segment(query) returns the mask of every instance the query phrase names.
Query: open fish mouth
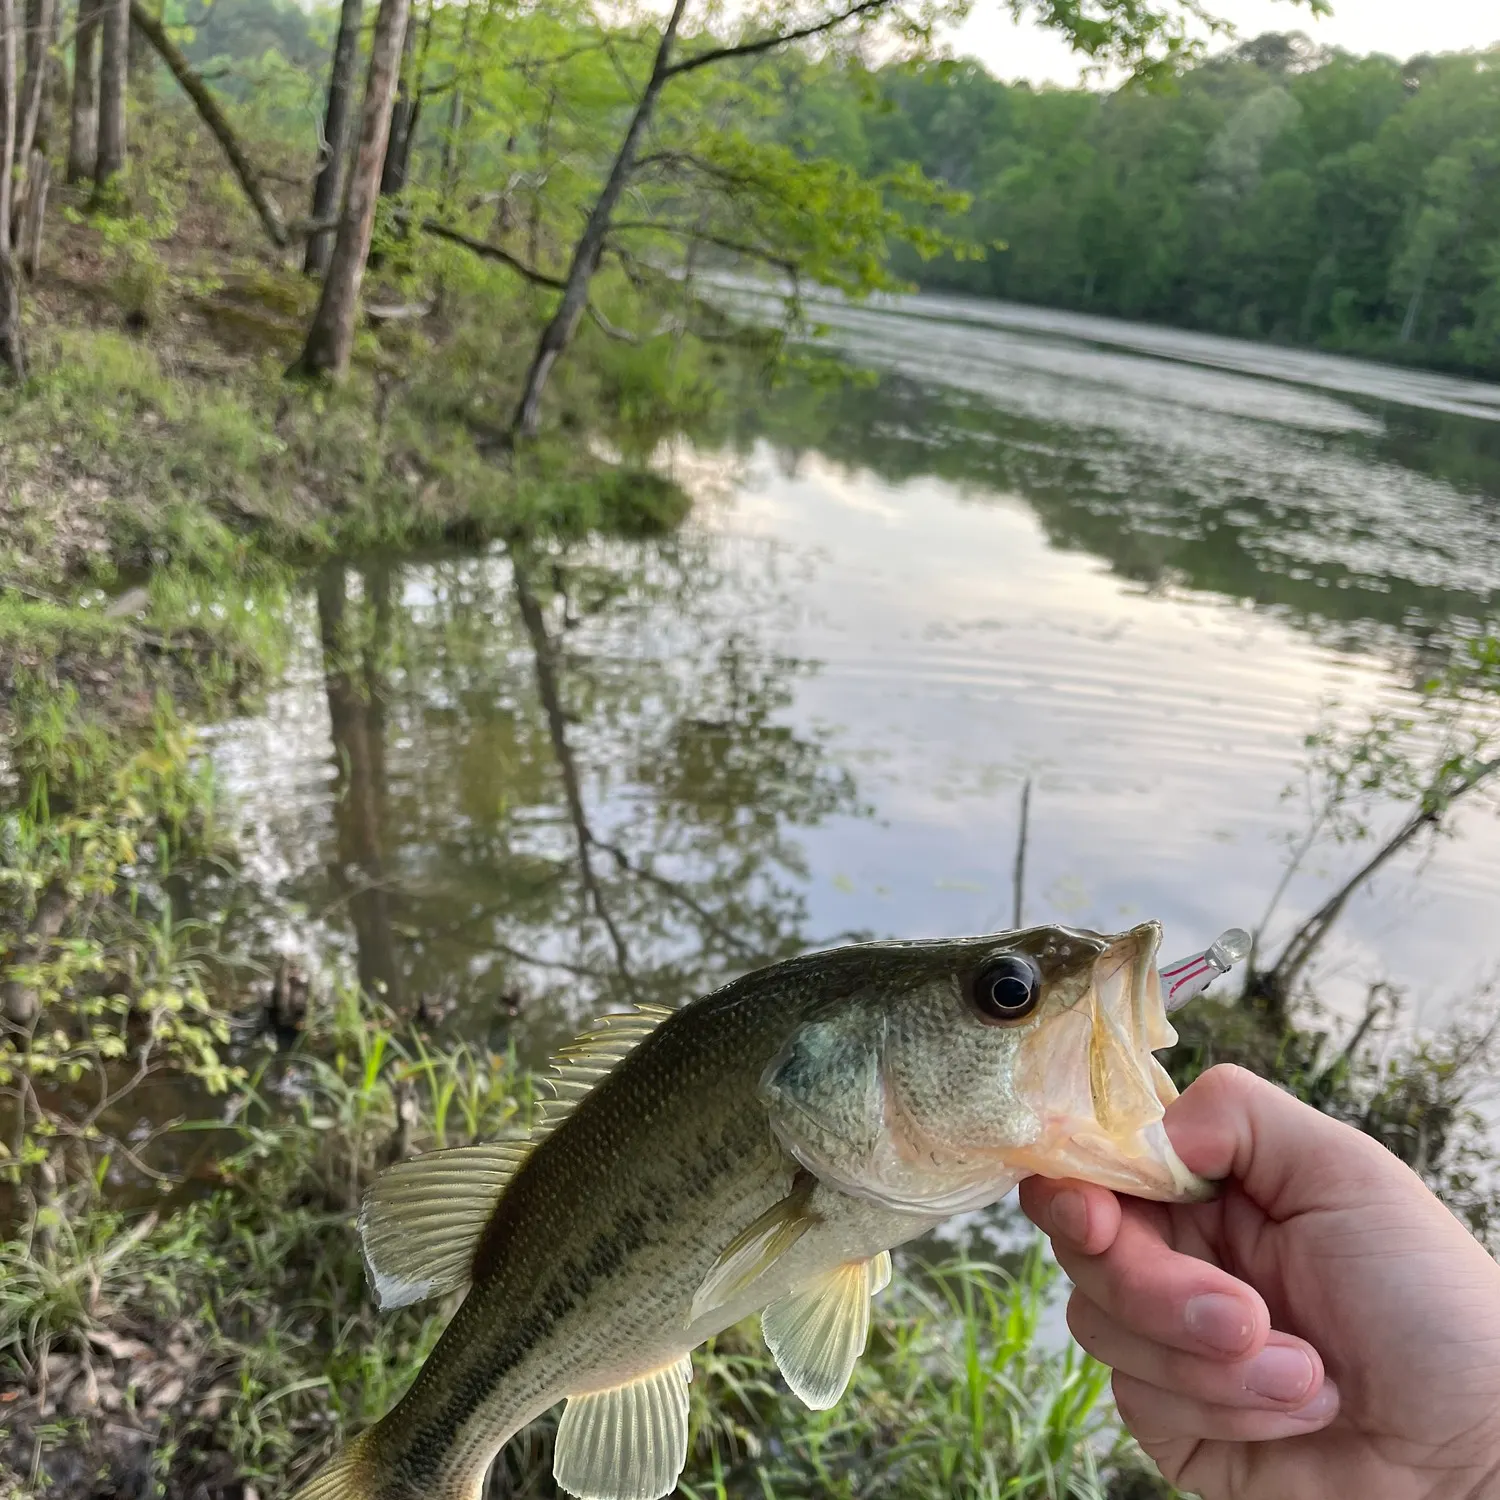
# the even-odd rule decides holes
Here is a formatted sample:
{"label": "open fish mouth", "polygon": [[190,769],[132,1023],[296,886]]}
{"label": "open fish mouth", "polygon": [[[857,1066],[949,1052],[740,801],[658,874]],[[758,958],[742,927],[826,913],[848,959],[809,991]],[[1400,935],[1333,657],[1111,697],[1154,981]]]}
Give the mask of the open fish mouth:
{"label": "open fish mouth", "polygon": [[1153,1052],[1174,1044],[1177,1036],[1167,1018],[1156,962],[1161,933],[1159,923],[1149,922],[1109,939],[1094,963],[1088,987],[1076,1004],[1049,1020],[1027,1039],[1019,1063],[1017,1086],[1042,1123],[1038,1138],[1010,1158],[1024,1171],[1056,1178],[1074,1178],[1133,1195],[1161,1201],[1193,1201],[1213,1197],[1215,1186],[1190,1172],[1177,1156],[1162,1122],[1166,1107],[1178,1092]]}

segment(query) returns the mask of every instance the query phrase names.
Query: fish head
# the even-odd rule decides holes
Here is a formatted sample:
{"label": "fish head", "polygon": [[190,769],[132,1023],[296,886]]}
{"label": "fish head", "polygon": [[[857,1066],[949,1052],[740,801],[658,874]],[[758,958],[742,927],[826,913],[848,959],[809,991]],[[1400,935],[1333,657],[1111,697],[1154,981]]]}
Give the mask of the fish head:
{"label": "fish head", "polygon": [[1167,1020],[1156,968],[1160,925],[1152,921],[1115,936],[1051,925],[976,939],[864,946],[789,1040],[762,1077],[761,1094],[778,1137],[802,1164],[831,1185],[899,1209],[939,1216],[993,1202],[1025,1175],[1072,1177],[1146,1198],[1180,1202],[1211,1196],[1212,1188],[1187,1170],[1172,1148],[1161,1120],[1176,1091],[1153,1052],[1177,1040]]}

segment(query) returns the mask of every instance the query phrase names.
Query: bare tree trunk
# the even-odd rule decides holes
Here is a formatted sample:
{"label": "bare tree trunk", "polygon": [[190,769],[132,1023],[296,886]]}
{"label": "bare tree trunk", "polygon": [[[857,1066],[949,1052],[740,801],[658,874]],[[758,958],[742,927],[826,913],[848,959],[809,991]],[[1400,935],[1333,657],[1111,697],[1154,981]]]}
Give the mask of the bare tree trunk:
{"label": "bare tree trunk", "polygon": [[109,189],[113,181],[124,172],[126,164],[126,96],[130,0],[101,0],[101,43],[99,105],[95,186],[96,197]]}
{"label": "bare tree trunk", "polygon": [[17,17],[14,0],[0,0],[0,246],[9,248],[13,176],[12,171],[16,145],[18,108],[17,91]]}
{"label": "bare tree trunk", "polygon": [[439,218],[446,218],[450,201],[457,188],[463,169],[460,141],[466,116],[464,81],[464,70],[467,66],[471,47],[471,10],[466,4],[463,12],[459,56],[453,80],[448,121],[440,157]]}
{"label": "bare tree trunk", "polygon": [[[347,141],[350,107],[354,86],[363,0],[343,0],[330,71],[323,131],[324,161],[315,183],[310,216],[315,223],[333,219],[338,209]],[[321,276],[327,271],[334,244],[334,231],[310,234],[305,250],[304,271],[309,275]]]}
{"label": "bare tree trunk", "polygon": [[[24,230],[31,225],[30,204],[35,194],[35,178],[39,172],[39,162],[44,162],[46,127],[44,112],[50,102],[48,84],[53,62],[52,51],[55,33],[56,0],[27,0],[26,73],[19,97],[18,134],[13,156],[12,249],[21,245]],[[36,150],[39,137],[43,143],[42,151]]]}
{"label": "bare tree trunk", "polygon": [[406,186],[411,139],[415,124],[416,102],[420,85],[415,63],[416,24],[413,16],[406,29],[396,99],[393,107],[389,138],[382,168],[379,196],[398,196]]}
{"label": "bare tree trunk", "polygon": [[161,21],[148,10],[141,0],[128,0],[131,21],[136,31],[146,39],[161,57],[194,104],[203,120],[218,141],[273,244],[284,246],[287,241],[287,234],[277,207],[268,194],[255,169],[241,147],[231,125],[186,57],[170,39]]}
{"label": "bare tree trunk", "polygon": [[539,426],[541,398],[552,367],[571,341],[587,305],[590,284],[601,260],[612,214],[632,172],[639,146],[669,75],[670,57],[687,0],[677,0],[658,48],[651,73],[607,177],[574,250],[560,304],[542,334],[529,369],[511,429],[512,438],[534,436]]}
{"label": "bare tree trunk", "polygon": [[16,142],[17,106],[17,33],[15,0],[0,0],[0,370],[19,383],[25,379],[25,362],[20,315],[19,282],[10,247],[10,213],[12,190],[12,167]]}
{"label": "bare tree trunk", "polygon": [[142,33],[130,26],[127,33],[127,82],[129,87],[134,89],[138,99],[154,100],[154,81],[150,64],[150,50]]}
{"label": "bare tree trunk", "polygon": [[91,180],[95,169],[98,147],[98,37],[100,22],[100,0],[79,0],[75,35],[67,182],[73,184]]}
{"label": "bare tree trunk", "polygon": [[28,164],[24,205],[16,230],[16,251],[21,269],[29,279],[34,280],[39,271],[45,211],[52,175],[52,162],[42,149],[34,149]]}
{"label": "bare tree trunk", "polygon": [[51,0],[49,25],[46,41],[46,54],[47,62],[32,135],[32,149],[48,155],[50,151],[51,133],[55,110],[60,100],[65,98],[67,90],[66,70],[62,65],[60,46],[63,18],[64,0]]}
{"label": "bare tree trunk", "polygon": [[18,141],[15,151],[15,160],[20,163],[29,158],[35,139],[45,93],[45,87],[51,64],[54,0],[28,0],[26,11],[25,77],[21,90],[18,118]]}
{"label": "bare tree trunk", "polygon": [[1403,345],[1410,342],[1414,336],[1429,277],[1435,258],[1435,250],[1426,255],[1416,283],[1411,293],[1397,341]]}
{"label": "bare tree trunk", "polygon": [[410,0],[381,0],[372,40],[369,72],[363,104],[359,147],[330,264],[302,354],[289,373],[342,378],[347,372],[352,352],[358,297],[370,246],[381,171],[386,154],[400,58],[409,14]]}

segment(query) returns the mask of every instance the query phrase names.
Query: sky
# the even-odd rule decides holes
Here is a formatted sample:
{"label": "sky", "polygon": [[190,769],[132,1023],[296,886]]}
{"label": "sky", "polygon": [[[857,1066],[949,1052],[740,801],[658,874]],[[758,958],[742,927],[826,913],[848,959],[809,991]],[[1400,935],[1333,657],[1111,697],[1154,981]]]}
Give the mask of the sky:
{"label": "sky", "polygon": [[[1385,52],[1403,59],[1421,52],[1452,51],[1500,43],[1500,5],[1494,0],[1333,0],[1333,16],[1312,18],[1302,6],[1272,0],[1208,0],[1208,9],[1234,23],[1240,37],[1253,37],[1267,31],[1302,30],[1316,41],[1356,53]],[[979,0],[967,21],[946,38],[955,54],[976,56],[997,77],[1074,85],[1080,78],[1080,62],[1058,39],[1033,24],[1016,25],[994,0]]]}

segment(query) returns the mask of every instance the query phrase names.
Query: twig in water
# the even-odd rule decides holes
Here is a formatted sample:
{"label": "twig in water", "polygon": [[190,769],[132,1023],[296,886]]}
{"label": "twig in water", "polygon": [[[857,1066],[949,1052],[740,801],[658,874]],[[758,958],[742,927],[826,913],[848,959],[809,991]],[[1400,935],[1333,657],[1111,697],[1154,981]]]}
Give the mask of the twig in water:
{"label": "twig in water", "polygon": [[1029,775],[1023,782],[1021,794],[1019,824],[1013,874],[1013,928],[1019,930],[1023,923],[1025,864],[1028,840],[1029,814],[1032,781]]}

